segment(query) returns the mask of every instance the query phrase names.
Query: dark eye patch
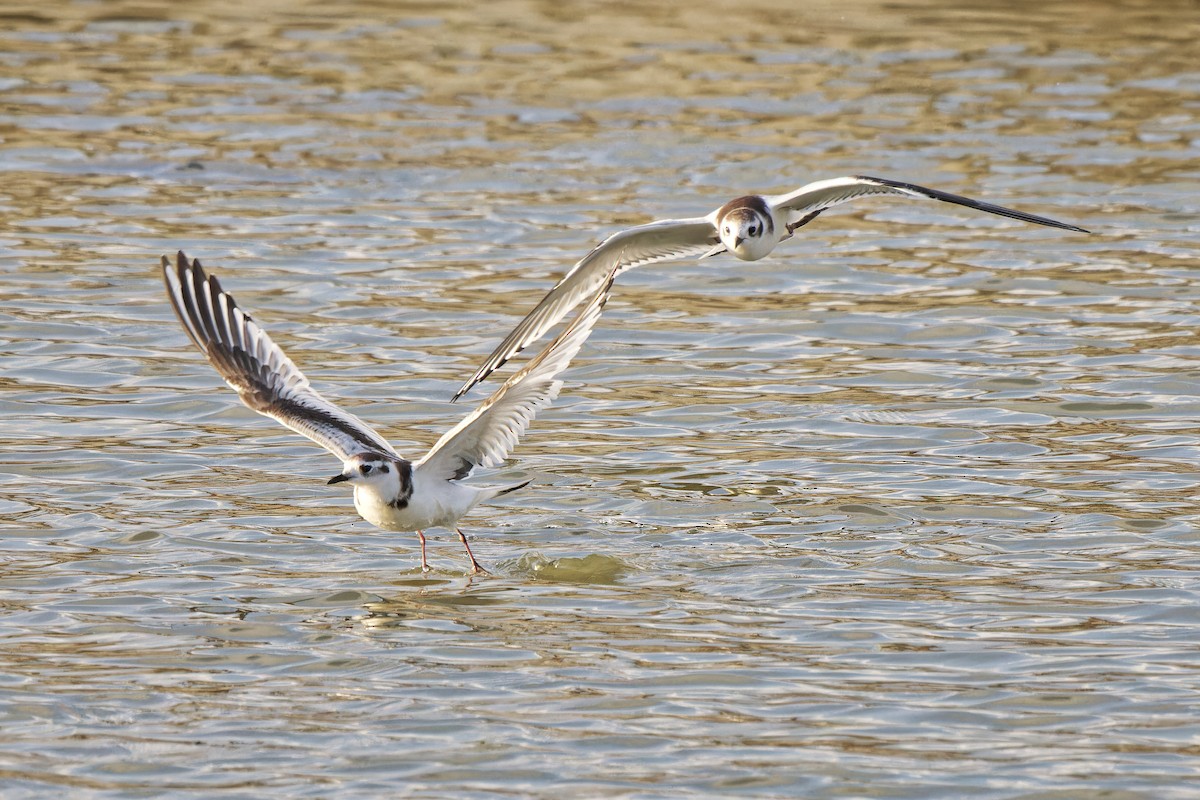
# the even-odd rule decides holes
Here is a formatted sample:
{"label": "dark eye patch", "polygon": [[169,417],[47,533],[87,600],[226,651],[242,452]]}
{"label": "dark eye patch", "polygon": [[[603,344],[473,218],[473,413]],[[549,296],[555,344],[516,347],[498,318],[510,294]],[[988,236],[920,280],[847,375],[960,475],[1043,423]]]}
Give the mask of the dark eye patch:
{"label": "dark eye patch", "polygon": [[366,475],[370,473],[373,467],[369,464],[365,464],[361,466],[360,470],[363,475]]}
{"label": "dark eye patch", "polygon": [[390,470],[389,466],[385,464],[386,465],[381,465],[380,470],[381,472],[386,474],[390,472]]}

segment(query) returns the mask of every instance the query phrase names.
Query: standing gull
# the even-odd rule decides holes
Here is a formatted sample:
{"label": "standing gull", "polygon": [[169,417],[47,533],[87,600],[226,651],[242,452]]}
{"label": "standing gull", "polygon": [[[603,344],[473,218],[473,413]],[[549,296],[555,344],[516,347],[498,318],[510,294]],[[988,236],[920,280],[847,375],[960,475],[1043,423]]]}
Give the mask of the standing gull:
{"label": "standing gull", "polygon": [[551,403],[563,384],[556,376],[567,367],[589,335],[607,299],[612,280],[601,281],[588,305],[555,340],[443,437],[418,461],[403,459],[381,435],[357,417],[337,407],[312,389],[302,372],[202,266],[179,251],[174,267],[165,255],[161,260],[168,296],[187,334],[250,409],[272,418],[323,447],[342,461],[343,471],[327,482],[352,484],[356,511],[368,522],[385,530],[416,531],[420,541],[422,569],[428,571],[424,529],[437,526],[454,528],[467,552],[473,574],[483,571],[456,522],[478,503],[523,487],[529,482],[505,487],[478,487],[460,483],[478,466],[495,467],[505,459],[539,409]]}
{"label": "standing gull", "polygon": [[752,261],[765,257],[782,241],[830,207],[864,196],[889,194],[917,198],[934,199],[1030,223],[1087,233],[1083,228],[1004,207],[908,183],[865,176],[853,176],[813,182],[787,194],[771,196],[753,195],[737,197],[704,217],[655,221],[612,234],[579,261],[504,339],[453,397],[455,401],[511,358],[541,336],[586,297],[597,291],[610,275],[618,275],[635,267],[675,259],[710,256],[729,251],[741,260]]}

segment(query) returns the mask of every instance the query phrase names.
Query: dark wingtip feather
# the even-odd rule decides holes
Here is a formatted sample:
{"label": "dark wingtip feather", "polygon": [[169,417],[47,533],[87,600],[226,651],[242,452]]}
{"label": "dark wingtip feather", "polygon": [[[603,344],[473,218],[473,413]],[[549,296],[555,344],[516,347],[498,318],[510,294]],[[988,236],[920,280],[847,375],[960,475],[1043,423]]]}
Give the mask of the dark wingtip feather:
{"label": "dark wingtip feather", "polygon": [[854,179],[917,194],[926,197],[1021,221],[1076,232],[1091,233],[1088,229],[1055,220],[958,195],[906,182],[863,175],[857,175]]}

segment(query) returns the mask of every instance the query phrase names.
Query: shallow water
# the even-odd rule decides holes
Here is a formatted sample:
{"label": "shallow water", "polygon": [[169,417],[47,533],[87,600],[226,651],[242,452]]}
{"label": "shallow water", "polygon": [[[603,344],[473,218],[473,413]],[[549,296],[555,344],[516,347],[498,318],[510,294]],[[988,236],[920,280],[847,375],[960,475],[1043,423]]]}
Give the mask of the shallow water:
{"label": "shallow water", "polygon": [[[7,797],[267,797],[710,796],[916,798],[1186,798],[1200,776],[1198,367],[1200,86],[1194,47],[1200,16],[1192,3],[1090,4],[809,3],[787,15],[716,3],[562,6],[558,4],[118,2],[4,5],[0,28],[0,483],[0,777]],[[181,248],[212,267],[327,395],[345,401],[415,456],[486,394],[445,402],[478,362],[566,267],[609,231],[659,217],[699,215],[744,190],[779,192],[818,178],[860,173],[905,179],[1084,225],[1088,237],[933,204],[870,198],[825,214],[765,261],[684,263],[628,273],[552,408],[542,413],[506,468],[482,480],[534,479],[532,487],[474,512],[464,523],[492,576],[471,580],[452,532],[430,542],[434,574],[420,575],[414,536],[377,532],[355,516],[347,493],[322,485],[338,464],[305,441],[241,407],[178,329],[157,279],[157,257]]]}

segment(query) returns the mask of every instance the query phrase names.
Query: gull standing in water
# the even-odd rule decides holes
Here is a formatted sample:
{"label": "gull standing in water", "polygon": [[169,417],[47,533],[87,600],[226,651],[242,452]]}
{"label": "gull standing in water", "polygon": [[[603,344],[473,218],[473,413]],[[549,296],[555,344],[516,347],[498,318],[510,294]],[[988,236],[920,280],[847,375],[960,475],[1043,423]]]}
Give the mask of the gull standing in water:
{"label": "gull standing in water", "polygon": [[445,435],[418,461],[403,459],[382,436],[356,416],[337,407],[312,389],[302,372],[202,266],[179,251],[174,267],[165,255],[161,260],[168,296],[187,334],[250,409],[272,418],[328,450],[342,462],[342,471],[327,482],[352,484],[356,511],[368,522],[385,530],[416,531],[421,545],[422,570],[428,571],[424,529],[437,526],[455,529],[468,554],[473,574],[483,571],[456,522],[479,502],[522,488],[526,483],[503,487],[478,487],[460,483],[478,466],[495,467],[505,459],[539,409],[551,403],[563,384],[556,376],[567,367],[589,335],[607,299],[612,280],[601,281],[589,304],[551,344]]}
{"label": "gull standing in water", "polygon": [[765,257],[782,241],[830,207],[864,196],[887,194],[938,200],[1030,223],[1086,233],[1083,228],[1004,207],[908,183],[866,176],[853,176],[813,182],[787,194],[771,196],[753,195],[737,197],[704,217],[655,221],[612,234],[579,261],[507,336],[451,399],[456,400],[543,334],[586,297],[597,291],[610,275],[618,275],[635,267],[675,259],[710,256],[729,251],[740,260],[753,261]]}

